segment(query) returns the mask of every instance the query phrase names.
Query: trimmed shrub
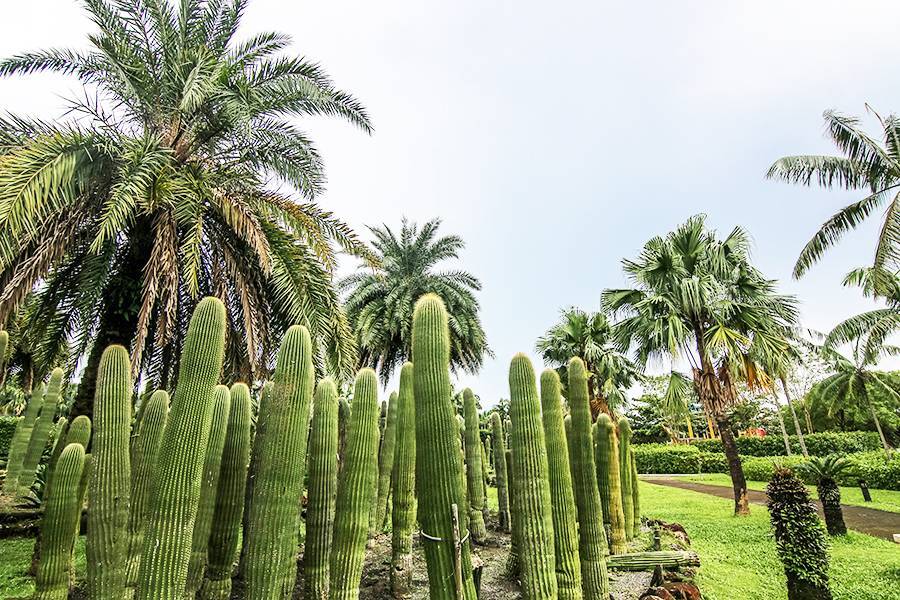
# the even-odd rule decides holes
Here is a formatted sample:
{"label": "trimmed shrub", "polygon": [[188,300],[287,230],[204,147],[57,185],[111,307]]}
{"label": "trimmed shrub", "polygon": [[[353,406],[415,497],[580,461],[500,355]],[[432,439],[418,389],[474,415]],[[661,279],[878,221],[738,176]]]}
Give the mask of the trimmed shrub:
{"label": "trimmed shrub", "polygon": [[[882,447],[877,433],[866,431],[853,431],[851,432],[827,432],[808,434],[804,438],[809,454],[813,456],[824,456],[837,453],[851,453],[877,450]],[[785,456],[785,450],[783,439],[780,435],[769,435],[764,437],[753,437],[747,436],[737,437],[736,442],[741,456]],[[714,453],[722,453],[722,445],[719,439],[697,441],[692,444],[702,451]],[[799,447],[799,440],[795,434],[788,437],[793,448]]]}

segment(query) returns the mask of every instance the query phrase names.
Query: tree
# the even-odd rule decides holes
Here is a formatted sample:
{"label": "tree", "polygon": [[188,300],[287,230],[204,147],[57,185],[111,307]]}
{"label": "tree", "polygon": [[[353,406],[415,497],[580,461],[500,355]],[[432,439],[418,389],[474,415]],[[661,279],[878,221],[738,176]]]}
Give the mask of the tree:
{"label": "tree", "polygon": [[202,1],[84,0],[95,29],[89,50],[39,50],[0,61],[0,77],[51,71],[76,77],[85,87],[84,99],[71,100],[70,121],[51,123],[11,115],[0,123],[0,324],[7,319],[37,285],[36,320],[55,315],[40,344],[52,346],[73,337],[76,356],[88,355],[74,413],[89,413],[100,354],[111,343],[130,344],[134,371],[153,375],[163,386],[171,381],[188,317],[200,297],[217,295],[229,310],[228,370],[243,377],[264,372],[286,327],[298,322],[307,325],[314,336],[320,361],[335,373],[350,374],[355,366],[354,342],[331,281],[336,246],[355,255],[368,254],[349,228],[311,201],[325,184],[322,160],[312,141],[290,119],[323,114],[340,117],[368,132],[371,128],[366,111],[352,96],[335,88],[319,64],[281,53],[291,43],[287,35],[267,31],[237,42],[235,37],[247,0]]}
{"label": "tree", "polygon": [[845,535],[847,531],[842,512],[840,490],[836,481],[838,477],[850,467],[849,461],[845,458],[835,455],[831,455],[824,457],[814,457],[799,467],[802,472],[815,482],[819,499],[821,501],[827,530],[830,535]]}
{"label": "tree", "polygon": [[588,312],[572,307],[561,311],[560,320],[537,341],[536,348],[547,365],[556,368],[562,381],[567,381],[566,366],[571,358],[578,357],[584,362],[589,374],[588,388],[593,419],[602,411],[612,415],[612,409],[623,406],[627,390],[641,377],[635,364],[617,348],[610,323],[605,315],[599,312]]}
{"label": "tree", "polygon": [[462,270],[436,271],[439,262],[457,258],[465,245],[459,235],[438,236],[441,219],[430,220],[421,227],[404,219],[399,235],[385,225],[369,228],[374,236],[373,254],[379,266],[365,265],[339,283],[339,288],[347,294],[345,306],[359,349],[359,365],[376,369],[382,381],[386,383],[396,368],[411,358],[412,310],[416,301],[426,293],[434,293],[441,297],[447,307],[450,329],[450,364],[453,371],[477,372],[483,363],[484,355],[492,355],[480,320],[480,306],[475,294],[482,286],[474,275]]}
{"label": "tree", "polygon": [[719,240],[715,232],[706,228],[704,215],[693,217],[664,237],[655,237],[646,243],[638,259],[622,261],[634,288],[605,290],[602,299],[604,309],[620,318],[615,328],[620,345],[633,351],[639,364],[645,365],[652,360],[686,361],[691,367],[693,385],[703,407],[717,422],[733,483],[736,515],[749,513],[745,478],[726,410],[736,401],[735,381],[743,380],[752,386],[760,374],[754,358],[769,348],[785,344],[783,332],[797,321],[796,301],[793,297],[777,294],[774,281],[765,278],[750,262],[748,235],[737,226],[726,238]]}

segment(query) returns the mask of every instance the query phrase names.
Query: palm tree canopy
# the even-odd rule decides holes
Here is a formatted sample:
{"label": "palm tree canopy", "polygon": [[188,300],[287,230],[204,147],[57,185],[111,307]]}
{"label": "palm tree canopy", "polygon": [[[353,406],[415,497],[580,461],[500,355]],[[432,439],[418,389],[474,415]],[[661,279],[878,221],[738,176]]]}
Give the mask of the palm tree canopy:
{"label": "palm tree canopy", "polygon": [[835,480],[839,476],[850,468],[851,464],[848,459],[836,454],[832,454],[824,457],[811,457],[808,462],[800,465],[800,469],[804,475],[815,481],[826,480]]}
{"label": "palm tree canopy", "polygon": [[459,235],[439,236],[438,231],[441,221],[435,218],[421,227],[404,219],[399,234],[385,225],[369,228],[373,235],[373,253],[378,265],[374,268],[364,265],[355,273],[342,280],[338,287],[347,294],[345,308],[357,340],[360,364],[377,369],[383,382],[387,382],[394,370],[411,356],[412,316],[415,302],[425,293],[435,293],[442,298],[447,308],[450,328],[450,359],[452,369],[474,373],[481,367],[485,355],[492,355],[479,316],[480,305],[475,295],[481,288],[479,280],[469,272],[458,270],[436,270],[438,263],[456,258],[465,245]]}
{"label": "palm tree canopy", "polygon": [[217,295],[228,307],[231,331],[228,354],[233,364],[253,373],[264,370],[282,330],[296,322],[310,326],[323,362],[335,373],[349,374],[356,362],[353,339],[331,280],[337,249],[367,257],[367,252],[348,227],[311,201],[324,186],[323,162],[312,141],[291,120],[316,115],[338,116],[368,132],[371,128],[365,109],[350,95],[335,88],[319,64],[283,53],[291,39],[282,33],[264,32],[239,41],[236,34],[247,0],[84,0],[95,27],[88,50],[39,50],[0,61],[0,77],[51,71],[76,77],[85,87],[85,98],[72,100],[67,122],[54,123],[8,115],[0,124],[0,324],[13,314],[36,285],[40,293],[34,311],[55,317],[43,343],[51,346],[75,335],[76,357],[87,351],[109,305],[110,290],[127,294],[124,310],[134,312],[133,362],[137,372],[179,338],[195,301],[205,295]]}

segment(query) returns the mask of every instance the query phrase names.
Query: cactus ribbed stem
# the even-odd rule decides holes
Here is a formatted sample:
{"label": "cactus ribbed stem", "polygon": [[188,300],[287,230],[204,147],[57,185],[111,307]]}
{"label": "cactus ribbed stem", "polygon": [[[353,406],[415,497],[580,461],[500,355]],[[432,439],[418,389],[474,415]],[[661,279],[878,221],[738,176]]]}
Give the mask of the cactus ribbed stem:
{"label": "cactus ribbed stem", "polygon": [[482,465],[482,451],[479,430],[479,423],[478,412],[475,397],[471,389],[467,388],[463,392],[463,408],[465,424],[464,436],[465,440],[465,458],[469,507],[469,528],[473,541],[477,544],[484,543],[487,537],[487,532],[483,514],[483,509],[485,500]]}
{"label": "cactus ribbed stem", "polygon": [[193,531],[199,502],[204,462],[213,410],[213,391],[221,372],[224,353],[226,319],[224,306],[218,299],[207,297],[199,302],[190,321],[183,348],[176,388],[158,456],[150,517],[147,524],[140,568],[138,590],[138,600],[174,600],[183,597],[191,551],[191,536],[185,533]]}
{"label": "cactus ribbed stem", "polygon": [[[511,526],[510,547],[506,569],[507,575],[512,578],[518,578],[521,568],[519,557],[520,516],[515,509],[515,500],[517,487],[513,472],[513,455],[511,449],[507,449],[505,458],[506,462],[506,467],[511,515],[510,522]],[[510,424],[508,431],[512,427],[508,419],[506,422]]]}
{"label": "cactus ribbed stem", "polygon": [[338,411],[337,389],[333,380],[327,378],[319,382],[316,390],[309,445],[309,481],[304,564],[305,598],[309,600],[329,600],[329,564],[333,535],[337,479]]}
{"label": "cactus ribbed stem", "polygon": [[400,389],[397,401],[397,428],[393,475],[391,589],[395,598],[401,599],[410,598],[412,584],[412,538],[415,521],[415,464],[416,456],[414,382],[414,368],[412,363],[408,362],[402,366],[400,377]]}
{"label": "cactus ribbed stem", "polygon": [[301,495],[304,481],[310,410],[314,381],[311,339],[308,330],[302,326],[292,326],[287,332],[279,350],[273,386],[265,408],[267,416],[259,425],[254,442],[259,453],[259,463],[250,506],[246,570],[246,596],[248,600],[272,600],[291,597],[295,582]]}
{"label": "cactus ribbed stem", "polygon": [[591,417],[587,384],[588,375],[583,362],[577,357],[569,361],[567,370],[569,379],[568,398],[571,414],[571,442],[573,477],[578,516],[584,600],[609,600],[609,584],[605,558],[608,553],[607,539],[603,526],[603,518],[591,432]]}
{"label": "cactus ribbed stem", "polygon": [[53,489],[46,499],[45,510],[41,523],[41,536],[40,559],[35,585],[35,600],[66,600],[69,592],[71,558],[81,514],[78,492],[84,466],[85,448],[78,443],[68,444],[62,453],[54,474]]}
{"label": "cactus ribbed stem", "polygon": [[136,425],[136,435],[132,438],[131,451],[131,469],[130,506],[128,526],[128,552],[126,568],[126,587],[133,592],[137,584],[145,531],[150,511],[152,487],[154,479],[153,472],[156,464],[169,410],[169,395],[164,390],[156,390],[141,410],[142,416]]}
{"label": "cactus ribbed stem", "polygon": [[562,414],[559,376],[556,371],[548,369],[541,373],[541,404],[549,470],[548,474],[552,501],[552,510],[558,591],[560,600],[582,598],[582,582],[578,549],[578,538],[576,516],[576,510],[567,443]]}
{"label": "cactus ribbed stem", "polygon": [[92,424],[90,418],[85,415],[80,415],[75,418],[69,426],[66,437],[66,446],[73,443],[79,443],[83,448],[87,449],[90,441],[92,429]]}
{"label": "cactus ribbed stem", "polygon": [[343,463],[343,459],[345,452],[347,433],[351,416],[351,408],[349,402],[344,396],[339,399],[338,414],[338,466],[339,472]]}
{"label": "cactus ribbed stem", "polygon": [[495,478],[498,496],[498,516],[500,529],[505,532],[510,532],[510,506],[507,473],[505,437],[499,413],[494,412],[491,417],[492,436]]}
{"label": "cactus ribbed stem", "polygon": [[604,510],[604,518],[609,517],[608,521],[610,529],[610,546],[611,554],[618,555],[627,552],[627,545],[625,529],[625,518],[622,505],[622,497],[618,455],[618,444],[614,424],[608,415],[600,412],[595,425],[595,440],[599,486]]}
{"label": "cactus ribbed stem", "polygon": [[482,506],[482,517],[484,522],[487,523],[489,519],[488,496],[488,482],[489,478],[488,469],[488,451],[485,449],[488,442],[486,439],[479,444],[479,448],[481,455],[481,469],[482,495],[483,499]]}
{"label": "cactus ribbed stem", "polygon": [[22,471],[24,460],[30,441],[36,420],[42,408],[44,392],[43,384],[35,385],[22,417],[18,422],[10,444],[7,460],[6,478],[3,487],[3,494],[10,497],[16,495],[18,491],[18,482]]}
{"label": "cactus ribbed stem", "polygon": [[208,556],[209,541],[217,494],[222,461],[222,457],[228,425],[228,417],[230,409],[230,392],[227,386],[217,385],[214,391],[214,405],[205,457],[203,477],[197,515],[192,535],[192,549],[186,585],[186,598],[194,598],[202,584]]}
{"label": "cactus ribbed stem", "polygon": [[377,377],[372,369],[362,369],[357,375],[354,388],[352,412],[348,435],[344,464],[340,473],[336,501],[333,540],[330,559],[330,599],[335,600],[358,600],[370,511],[374,509],[376,487],[379,409],[377,399]]}
{"label": "cactus ribbed stem", "polygon": [[426,294],[416,302],[413,319],[412,348],[414,370],[414,394],[416,405],[416,483],[418,502],[418,520],[424,534],[444,541],[423,541],[429,581],[429,597],[433,600],[475,600],[476,596],[472,574],[470,546],[464,543],[461,549],[462,589],[457,591],[454,581],[454,563],[452,505],[459,507],[460,528],[463,536],[468,530],[464,470],[459,443],[459,427],[451,394],[449,371],[450,351],[448,317],[443,301],[436,294]]}
{"label": "cactus ribbed stem", "polygon": [[633,533],[635,537],[639,536],[641,527],[640,508],[640,497],[638,477],[633,447],[632,447],[629,454],[629,461],[631,469],[632,496],[633,502],[633,527]]}
{"label": "cactus ribbed stem", "polygon": [[231,595],[231,573],[238,549],[244,501],[245,488],[250,457],[250,444],[251,406],[250,391],[245,383],[235,383],[230,390],[230,405],[225,443],[223,448],[219,481],[216,495],[214,516],[208,547],[208,568],[200,596],[202,600],[227,600]]}
{"label": "cactus ribbed stem", "polygon": [[651,571],[658,565],[668,570],[676,570],[686,567],[700,567],[700,558],[694,551],[648,551],[638,553],[618,555],[609,557],[608,564],[610,569],[625,571]]}
{"label": "cactus ribbed stem", "polygon": [[632,488],[632,472],[630,464],[630,449],[631,431],[630,424],[627,418],[621,417],[618,422],[619,442],[619,468],[621,483],[621,491],[622,503],[625,520],[625,534],[628,541],[632,541],[634,534],[634,500]]}
{"label": "cactus ribbed stem", "polygon": [[375,535],[382,531],[386,522],[388,499],[391,489],[391,476],[393,467],[396,442],[397,392],[390,394],[387,412],[387,416],[383,439],[379,455],[379,475],[376,508],[370,520],[370,535]]}
{"label": "cactus ribbed stem", "polygon": [[19,494],[26,494],[34,482],[36,471],[53,429],[57,405],[60,398],[64,372],[59,367],[52,371],[39,415],[35,422],[24,458],[22,469],[19,478]]}

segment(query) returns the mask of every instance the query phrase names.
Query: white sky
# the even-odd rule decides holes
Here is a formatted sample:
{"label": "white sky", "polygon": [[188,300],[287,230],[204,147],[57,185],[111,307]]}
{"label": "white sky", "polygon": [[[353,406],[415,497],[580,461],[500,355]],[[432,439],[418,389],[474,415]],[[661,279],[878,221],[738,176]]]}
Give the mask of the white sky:
{"label": "white sky", "polygon": [[[707,212],[710,223],[724,233],[740,223],[754,236],[756,264],[768,275],[783,280],[783,290],[800,296],[805,325],[825,331],[846,316],[871,307],[856,290],[840,288],[842,274],[871,260],[877,219],[850,236],[801,282],[790,280],[790,271],[802,246],[826,217],[859,196],[766,182],[763,174],[774,160],[785,154],[834,153],[823,134],[822,111],[830,108],[861,116],[866,102],[885,113],[897,109],[900,2],[870,1],[775,0],[651,2],[430,2],[298,2],[250,0],[242,35],[274,29],[294,36],[296,52],[320,61],[341,87],[356,94],[369,109],[377,131],[370,138],[342,122],[304,122],[326,158],[330,184],[321,202],[356,228],[383,222],[398,227],[402,215],[421,222],[439,215],[446,231],[462,235],[468,244],[459,265],[482,279],[483,320],[496,357],[477,378],[464,378],[488,405],[507,395],[507,362],[517,350],[532,353],[535,339],[555,321],[560,308],[573,304],[596,310],[602,289],[623,284],[620,259],[634,256],[649,236],[664,233],[694,213]],[[83,46],[91,25],[75,0],[7,1],[0,25],[0,56],[43,47]],[[51,118],[62,115],[63,97],[78,93],[78,83],[50,76],[0,81],[1,108]]]}

